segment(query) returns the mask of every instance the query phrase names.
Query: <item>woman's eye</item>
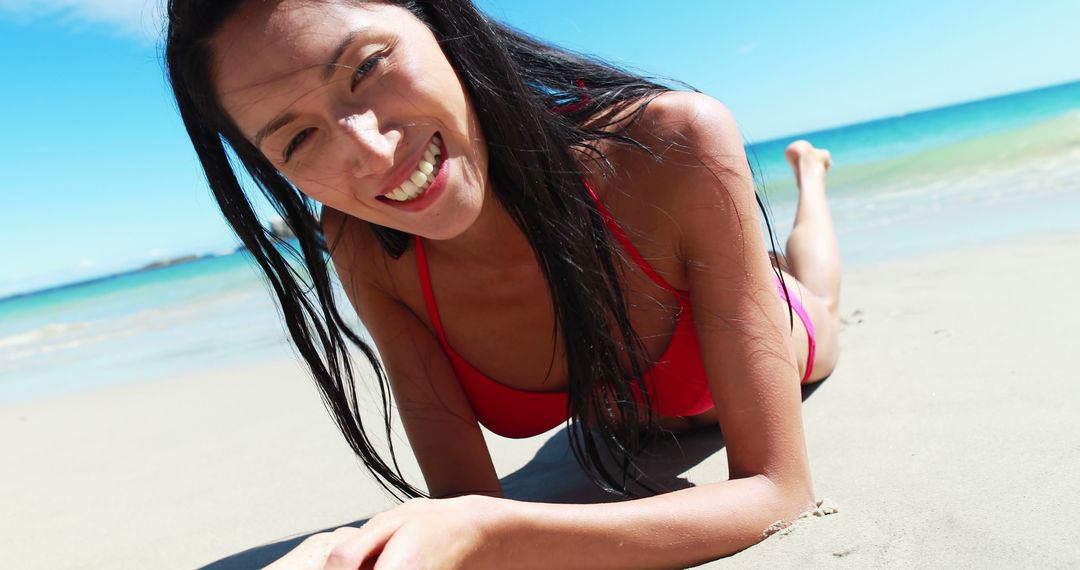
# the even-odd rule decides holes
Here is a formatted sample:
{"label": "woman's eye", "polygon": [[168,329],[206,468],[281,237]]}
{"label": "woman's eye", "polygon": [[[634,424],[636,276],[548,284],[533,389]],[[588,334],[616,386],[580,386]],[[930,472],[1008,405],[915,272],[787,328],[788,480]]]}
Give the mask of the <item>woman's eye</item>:
{"label": "woman's eye", "polygon": [[365,61],[356,68],[353,75],[351,87],[354,89],[365,76],[376,67],[378,63],[385,59],[385,56],[381,55],[377,55],[370,58]]}
{"label": "woman's eye", "polygon": [[294,152],[299,148],[312,132],[312,129],[305,129],[295,136],[287,145],[283,152],[283,162],[288,163]]}

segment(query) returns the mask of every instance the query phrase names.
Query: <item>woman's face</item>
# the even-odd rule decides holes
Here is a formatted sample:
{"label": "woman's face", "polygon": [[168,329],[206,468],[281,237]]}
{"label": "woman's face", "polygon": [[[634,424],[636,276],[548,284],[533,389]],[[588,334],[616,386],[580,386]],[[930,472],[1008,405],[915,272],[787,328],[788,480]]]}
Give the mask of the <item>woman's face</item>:
{"label": "woman's face", "polygon": [[213,39],[215,86],[221,104],[243,134],[305,194],[327,206],[370,222],[433,239],[448,239],[461,234],[477,219],[486,191],[487,154],[477,120],[457,76],[428,27],[406,10],[386,3],[364,2],[284,0],[277,2],[247,2]]}

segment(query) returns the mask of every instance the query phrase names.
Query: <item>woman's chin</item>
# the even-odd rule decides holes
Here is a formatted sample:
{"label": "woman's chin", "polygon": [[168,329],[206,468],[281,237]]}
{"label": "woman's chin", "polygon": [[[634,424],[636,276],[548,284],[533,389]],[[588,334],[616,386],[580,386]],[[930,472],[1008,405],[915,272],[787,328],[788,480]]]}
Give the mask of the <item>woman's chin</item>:
{"label": "woman's chin", "polygon": [[422,228],[417,228],[417,231],[410,232],[425,239],[441,241],[446,241],[458,238],[466,234],[474,225],[479,215],[478,208],[475,212],[467,210],[453,216],[447,216],[446,223],[435,223]]}

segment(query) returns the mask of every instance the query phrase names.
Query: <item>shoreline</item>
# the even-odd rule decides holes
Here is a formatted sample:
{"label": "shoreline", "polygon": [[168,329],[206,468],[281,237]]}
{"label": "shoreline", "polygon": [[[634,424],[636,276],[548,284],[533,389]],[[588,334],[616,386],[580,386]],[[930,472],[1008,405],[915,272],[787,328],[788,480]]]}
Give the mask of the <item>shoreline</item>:
{"label": "shoreline", "polygon": [[[926,564],[1066,566],[1080,561],[1063,535],[1042,531],[1046,523],[1080,524],[1080,516],[1062,498],[1076,495],[1070,474],[1080,468],[1080,421],[1069,409],[1080,393],[1066,359],[1078,339],[1066,316],[1080,313],[1080,298],[1060,295],[1058,282],[1080,279],[1080,269],[1060,263],[1080,249],[1080,230],[1008,238],[912,257],[845,268],[841,362],[836,372],[805,399],[802,410],[817,494],[839,513],[809,519],[737,555],[701,566],[707,568],[851,564],[874,567]],[[0,495],[8,515],[0,520],[0,547],[11,567],[191,567],[240,568],[286,547],[285,539],[363,519],[394,504],[359,464],[333,425],[304,369],[296,362],[274,360],[77,393],[38,401],[0,406],[0,444],[9,473]],[[508,440],[486,433],[504,487],[512,498],[560,501],[595,500],[558,436],[562,428],[523,441]],[[705,433],[679,437],[683,457],[665,462],[655,473],[672,485],[724,479],[727,463],[716,434]],[[398,453],[407,479],[423,481],[401,434]],[[56,561],[57,543],[65,554]]]}

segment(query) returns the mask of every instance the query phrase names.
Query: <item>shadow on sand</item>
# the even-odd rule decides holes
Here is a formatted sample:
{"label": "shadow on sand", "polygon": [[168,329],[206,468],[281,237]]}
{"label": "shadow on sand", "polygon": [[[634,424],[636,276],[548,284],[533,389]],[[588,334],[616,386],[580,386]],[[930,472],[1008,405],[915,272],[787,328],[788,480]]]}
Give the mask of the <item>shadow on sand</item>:
{"label": "shadow on sand", "polygon": [[[505,497],[526,501],[575,504],[610,502],[624,499],[600,489],[590,481],[576,461],[570,448],[566,427],[549,438],[536,454],[525,466],[501,479]],[[692,483],[679,476],[725,447],[719,427],[709,427],[663,437],[645,452],[639,463],[648,484],[659,491],[668,492],[691,487]],[[245,570],[262,567],[283,556],[312,534],[330,531],[341,526],[362,526],[368,519],[359,520],[307,533],[280,541],[252,548],[203,566],[201,570]],[[806,399],[823,384],[820,382],[802,387],[802,400]]]}

